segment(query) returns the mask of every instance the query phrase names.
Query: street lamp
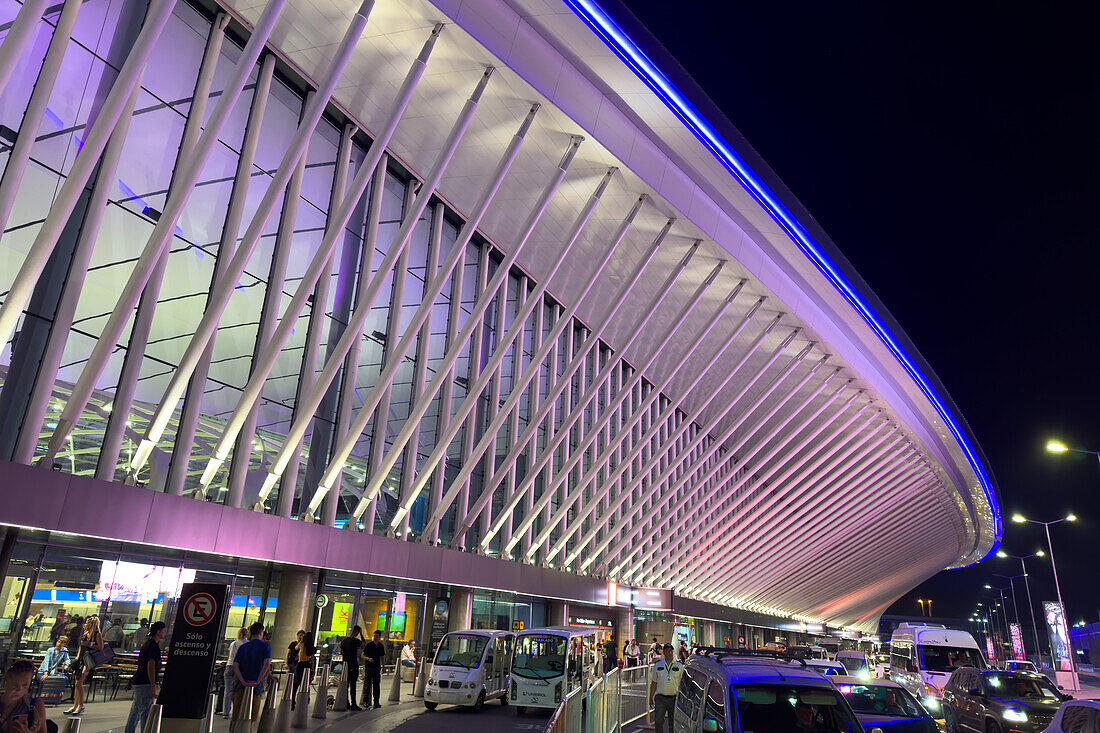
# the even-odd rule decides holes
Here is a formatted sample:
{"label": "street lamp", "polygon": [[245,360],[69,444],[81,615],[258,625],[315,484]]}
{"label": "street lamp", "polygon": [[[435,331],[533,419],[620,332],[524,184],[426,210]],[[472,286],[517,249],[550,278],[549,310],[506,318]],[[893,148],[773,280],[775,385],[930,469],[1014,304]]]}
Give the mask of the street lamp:
{"label": "street lamp", "polygon": [[1041,661],[1041,653],[1037,629],[1037,625],[1034,614],[1034,606],[1030,590],[1030,586],[1025,561],[1034,557],[1042,557],[1046,554],[1040,549],[1033,553],[1023,556],[1010,555],[1003,550],[997,551],[997,557],[1015,559],[1020,561],[1028,600],[1029,612],[1031,617],[1033,628],[1033,635],[1035,643],[1035,650]]}
{"label": "street lamp", "polygon": [[[1076,522],[1076,516],[1071,512],[1064,517],[1047,522],[1029,519],[1017,513],[1013,515],[1012,521],[1018,523],[1029,523],[1043,525],[1046,535],[1056,590],[1057,600],[1062,609],[1063,619],[1067,618],[1067,611],[1063,602],[1060,587],[1053,551],[1050,530],[1050,526],[1064,522]],[[1075,690],[1079,687],[1077,680],[1077,669],[1076,656],[1072,648],[1072,642],[1070,642],[1070,654]],[[1053,664],[1053,644],[1052,646],[1052,666]]]}
{"label": "street lamp", "polygon": [[[922,610],[922,614],[931,617],[932,613],[931,614],[932,600],[930,599],[922,599],[918,598],[917,601],[920,605]],[[927,607],[924,605],[927,604]]]}

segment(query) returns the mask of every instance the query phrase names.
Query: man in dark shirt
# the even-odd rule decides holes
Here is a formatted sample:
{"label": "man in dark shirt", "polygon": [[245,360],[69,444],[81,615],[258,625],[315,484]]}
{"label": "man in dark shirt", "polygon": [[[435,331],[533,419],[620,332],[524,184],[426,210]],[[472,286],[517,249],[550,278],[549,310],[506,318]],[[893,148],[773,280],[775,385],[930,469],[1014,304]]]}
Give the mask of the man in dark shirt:
{"label": "man in dark shirt", "polygon": [[380,682],[382,663],[385,653],[385,647],[382,641],[382,631],[376,630],[373,635],[373,640],[364,646],[363,654],[365,674],[364,687],[364,702],[370,707],[370,696],[373,691],[374,702],[373,707],[380,708]]}
{"label": "man in dark shirt", "polygon": [[360,648],[363,644],[361,627],[357,625],[353,627],[351,635],[344,638],[340,644],[340,651],[345,668],[348,687],[348,710],[358,711],[363,709],[356,704],[356,686],[360,671],[359,656]]}
{"label": "man in dark shirt", "polygon": [[252,708],[247,714],[247,719],[253,721],[257,720],[262,709],[265,690],[264,685],[271,663],[271,645],[263,640],[264,626],[262,622],[255,622],[249,628],[250,640],[240,646],[233,661],[234,674],[232,712],[230,730],[237,730],[237,720],[241,713],[241,709],[244,704],[245,687],[254,687]]}
{"label": "man in dark shirt", "polygon": [[139,653],[136,670],[132,678],[133,700],[125,728],[125,733],[135,733],[139,730],[144,730],[150,707],[157,694],[157,681],[161,664],[161,653],[159,642],[163,640],[166,634],[166,626],[164,622],[157,621],[150,627],[148,636]]}

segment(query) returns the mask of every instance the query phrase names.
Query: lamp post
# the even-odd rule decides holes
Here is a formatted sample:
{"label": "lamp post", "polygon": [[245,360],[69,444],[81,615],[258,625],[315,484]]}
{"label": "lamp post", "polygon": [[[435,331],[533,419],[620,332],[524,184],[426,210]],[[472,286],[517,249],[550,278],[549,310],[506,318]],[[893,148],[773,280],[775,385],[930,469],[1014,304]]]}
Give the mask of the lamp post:
{"label": "lamp post", "polygon": [[[1010,580],[1010,594],[1012,598],[1015,620],[1016,625],[1021,628],[1021,636],[1022,634],[1022,623],[1020,618],[1017,599],[1015,593],[1015,587],[1014,582],[1016,578],[1025,577],[1022,575],[1009,576],[993,573],[994,577]],[[999,589],[1003,595],[1003,588]],[[1009,637],[1011,642],[1011,631]]]}
{"label": "lamp post", "polygon": [[932,599],[924,599],[918,598],[917,601],[920,605],[922,610],[922,615],[927,615],[925,616],[931,617]]}
{"label": "lamp post", "polygon": [[[1048,543],[1048,549],[1051,559],[1057,599],[1063,614],[1063,621],[1066,622],[1067,612],[1062,598],[1057,570],[1054,557],[1049,526],[1063,522],[1076,522],[1076,517],[1072,512],[1064,517],[1047,522],[1029,519],[1019,514],[1013,514],[1012,522],[1038,524],[1043,525]],[[1066,638],[1069,648],[1074,686],[1075,691],[1079,690],[1076,658],[1071,639]],[[1054,651],[1052,643],[1052,666],[1054,662],[1053,657]],[[1100,453],[1096,454],[1100,460]]]}
{"label": "lamp post", "polygon": [[1041,651],[1034,612],[1034,608],[1025,561],[1034,557],[1042,557],[1046,554],[1040,549],[1033,553],[1023,556],[1019,556],[1011,555],[1002,550],[997,552],[997,556],[1001,558],[1007,558],[1019,560],[1021,564],[1022,576],[1024,580],[1028,601],[1029,611],[1032,622],[1036,653],[1041,664]]}
{"label": "lamp post", "polygon": [[[1006,639],[1010,639],[1010,631],[1008,625],[1007,608],[1004,601],[1003,588],[996,588],[989,584],[985,584],[983,588],[991,590],[996,590],[1000,592],[1000,601],[998,601],[996,596],[987,595],[982,597],[989,600],[993,604],[991,608],[993,613],[997,613],[1000,620],[999,627],[995,621],[993,627],[994,632],[1003,633],[1002,642]],[[997,648],[998,656],[1003,655],[1003,647]]]}

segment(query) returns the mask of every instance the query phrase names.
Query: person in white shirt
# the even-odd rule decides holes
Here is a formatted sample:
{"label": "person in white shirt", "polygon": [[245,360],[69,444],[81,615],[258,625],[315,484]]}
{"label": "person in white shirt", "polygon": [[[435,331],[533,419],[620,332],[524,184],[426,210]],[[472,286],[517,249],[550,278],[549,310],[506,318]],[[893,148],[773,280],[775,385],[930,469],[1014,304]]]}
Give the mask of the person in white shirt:
{"label": "person in white shirt", "polygon": [[636,639],[632,639],[629,643],[626,651],[627,663],[628,667],[636,667],[638,666],[641,654],[641,650]]}
{"label": "person in white shirt", "polygon": [[[672,733],[676,697],[684,667],[683,663],[674,658],[673,648],[671,644],[666,643],[663,647],[663,656],[651,668],[649,698],[649,705],[655,709],[655,726],[658,733],[665,731]],[[664,725],[667,717],[667,727]]]}
{"label": "person in white shirt", "polygon": [[236,639],[230,644],[224,676],[225,688],[222,718],[227,719],[230,717],[232,705],[232,696],[231,692],[234,680],[233,665],[237,651],[247,640],[248,630],[243,627],[238,630]]}
{"label": "person in white shirt", "polygon": [[401,664],[404,666],[415,666],[416,658],[413,647],[413,642],[409,641],[402,647],[401,654]]}
{"label": "person in white shirt", "polygon": [[648,651],[648,663],[652,664],[656,662],[661,653],[661,648],[656,637],[654,637]]}

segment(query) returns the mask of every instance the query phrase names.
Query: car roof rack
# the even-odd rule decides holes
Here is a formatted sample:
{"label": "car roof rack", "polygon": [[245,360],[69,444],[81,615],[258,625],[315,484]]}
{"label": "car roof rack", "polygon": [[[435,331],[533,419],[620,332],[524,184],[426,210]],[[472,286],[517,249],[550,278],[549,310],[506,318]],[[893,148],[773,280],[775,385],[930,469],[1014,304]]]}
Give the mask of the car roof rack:
{"label": "car roof rack", "polygon": [[808,666],[803,657],[782,652],[769,650],[720,647],[698,647],[694,653],[719,662],[727,658],[753,658],[772,659],[790,662],[798,662],[804,667]]}

